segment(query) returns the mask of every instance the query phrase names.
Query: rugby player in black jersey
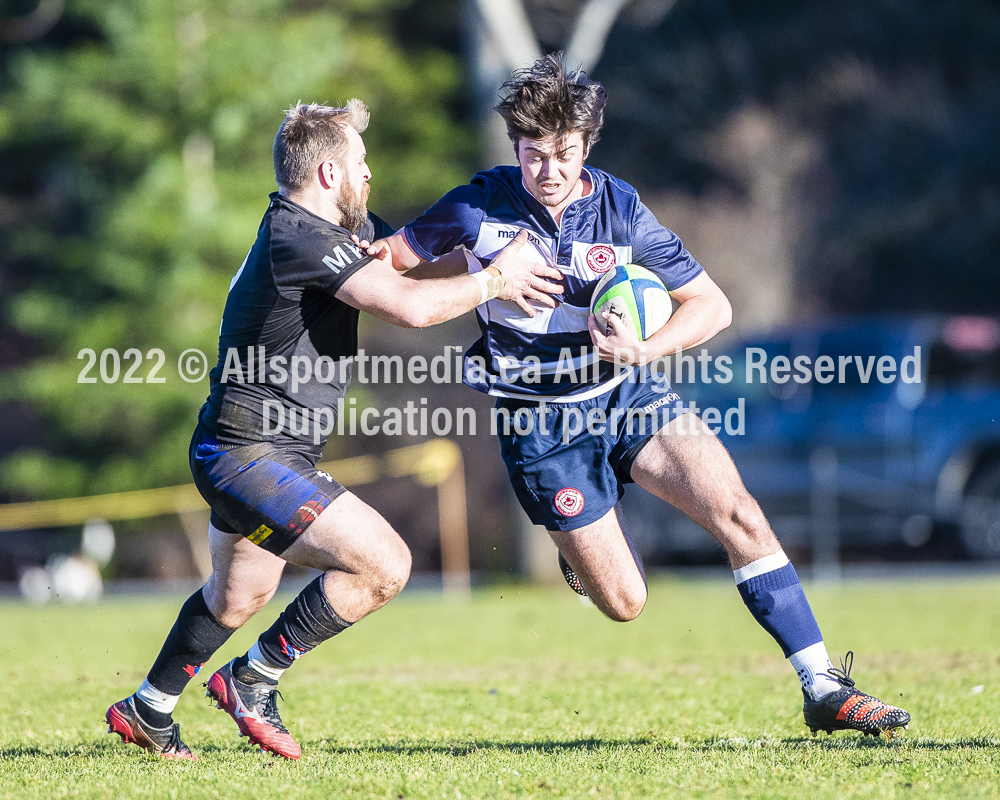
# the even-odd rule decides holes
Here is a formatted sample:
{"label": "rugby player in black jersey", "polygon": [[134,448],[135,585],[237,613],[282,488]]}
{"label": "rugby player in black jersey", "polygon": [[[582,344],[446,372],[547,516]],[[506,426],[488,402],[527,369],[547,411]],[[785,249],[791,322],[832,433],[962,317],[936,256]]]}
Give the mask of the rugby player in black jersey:
{"label": "rugby player in black jersey", "polygon": [[[109,731],[160,756],[193,759],[171,715],[183,689],[226,640],[273,597],[286,562],[323,571],[289,605],[246,653],[210,676],[207,692],[255,745],[286,758],[300,758],[301,750],[282,723],[276,707],[278,677],[298,658],[388,602],[405,585],[412,561],[407,546],[380,514],[315,467],[335,420],[334,409],[347,392],[357,341],[359,309],[402,327],[422,327],[451,319],[497,297],[513,301],[533,315],[531,302],[554,306],[551,295],[562,291],[557,270],[531,263],[517,254],[528,238],[524,231],[487,268],[474,275],[419,279],[402,275],[389,262],[358,247],[392,234],[392,228],[367,210],[369,172],[362,136],[369,119],[365,104],[353,99],[343,108],[299,104],[288,111],[274,142],[274,165],[279,191],[272,194],[253,247],[231,283],[220,332],[219,361],[210,374],[210,392],[191,443],[190,462],[196,484],[212,509],[208,534],[214,571],[205,586],[187,599],[146,679],[136,693],[108,708]],[[444,258],[466,260],[461,250]]]}

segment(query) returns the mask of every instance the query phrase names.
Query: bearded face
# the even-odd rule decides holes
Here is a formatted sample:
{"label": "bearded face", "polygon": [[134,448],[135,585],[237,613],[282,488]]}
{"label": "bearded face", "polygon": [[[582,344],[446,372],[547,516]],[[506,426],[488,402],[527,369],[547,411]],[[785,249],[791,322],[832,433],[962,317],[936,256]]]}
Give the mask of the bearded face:
{"label": "bearded face", "polygon": [[358,233],[367,219],[367,201],[370,191],[370,187],[367,182],[363,182],[359,193],[345,180],[342,184],[340,195],[337,202],[338,208],[341,215],[341,226],[353,234]]}

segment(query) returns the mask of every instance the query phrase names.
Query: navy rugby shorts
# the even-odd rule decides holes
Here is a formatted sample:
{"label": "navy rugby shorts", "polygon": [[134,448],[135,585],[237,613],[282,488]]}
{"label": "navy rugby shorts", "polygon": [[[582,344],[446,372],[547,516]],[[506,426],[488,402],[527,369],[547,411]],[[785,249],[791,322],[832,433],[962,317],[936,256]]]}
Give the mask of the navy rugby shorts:
{"label": "navy rugby shorts", "polygon": [[222,446],[198,426],[193,437],[189,453],[190,464],[197,488],[211,508],[211,524],[220,530],[240,534],[263,549],[279,555],[293,543],[334,499],[346,489],[315,466],[319,456],[307,444],[299,448],[293,443],[258,443],[242,446]]}
{"label": "navy rugby shorts", "polygon": [[[517,498],[533,523],[551,530],[574,530],[597,521],[614,508],[624,494],[624,484],[632,482],[630,472],[637,454],[659,429],[689,410],[663,375],[650,375],[647,367],[634,371],[633,376],[603,395],[577,402],[542,403],[535,401],[500,398],[495,411],[502,456]],[[509,431],[505,421],[509,413]]]}

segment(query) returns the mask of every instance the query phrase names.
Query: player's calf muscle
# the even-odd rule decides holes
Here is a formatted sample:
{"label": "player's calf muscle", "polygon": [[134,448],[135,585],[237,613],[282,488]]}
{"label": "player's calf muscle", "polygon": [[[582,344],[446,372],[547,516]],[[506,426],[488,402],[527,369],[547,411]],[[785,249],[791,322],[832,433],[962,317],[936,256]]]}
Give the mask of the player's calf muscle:
{"label": "player's calf muscle", "polygon": [[748,562],[775,552],[780,548],[780,544],[775,536],[758,504],[750,494],[743,490],[733,496],[728,506],[728,510],[716,535],[725,546],[733,562],[740,561]]}

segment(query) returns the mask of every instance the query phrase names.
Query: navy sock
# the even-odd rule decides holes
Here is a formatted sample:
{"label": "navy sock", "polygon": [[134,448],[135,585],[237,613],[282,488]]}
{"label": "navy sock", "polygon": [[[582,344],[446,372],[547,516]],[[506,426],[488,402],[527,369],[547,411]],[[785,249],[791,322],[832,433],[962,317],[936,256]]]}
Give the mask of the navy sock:
{"label": "navy sock", "polygon": [[[774,557],[770,556],[736,571],[739,592],[745,604],[759,624],[774,638],[781,648],[786,658],[793,654],[822,641],[822,636],[794,568],[782,555],[783,565],[754,575],[754,566]],[[741,581],[743,571],[747,571],[752,574]]]}
{"label": "navy sock", "polygon": [[[220,624],[212,615],[205,602],[202,589],[199,589],[186,600],[157,657],[147,676],[147,681],[156,689],[168,695],[178,696],[204,664],[228,639],[236,631]],[[171,724],[171,715],[154,709],[140,697],[136,696],[134,701],[141,718],[153,727],[161,728]]]}
{"label": "navy sock", "polygon": [[323,576],[320,576],[299,593],[281,614],[272,626],[259,636],[258,645],[261,655],[276,667],[283,669],[290,667],[294,661],[320,644],[345,630],[351,624],[341,618],[331,606],[322,587]]}

